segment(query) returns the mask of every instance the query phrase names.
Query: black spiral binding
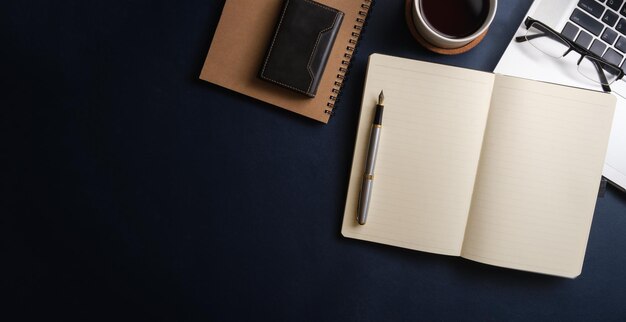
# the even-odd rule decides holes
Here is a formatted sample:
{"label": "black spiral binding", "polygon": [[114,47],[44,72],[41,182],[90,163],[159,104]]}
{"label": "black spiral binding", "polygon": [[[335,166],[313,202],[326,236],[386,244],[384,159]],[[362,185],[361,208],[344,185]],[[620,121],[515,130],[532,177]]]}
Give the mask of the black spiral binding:
{"label": "black spiral binding", "polygon": [[354,31],[351,32],[351,36],[346,47],[346,51],[343,56],[342,62],[337,74],[332,91],[332,95],[329,96],[329,100],[325,113],[331,116],[334,115],[338,104],[342,88],[349,71],[349,66],[352,58],[355,54],[358,46],[358,42],[366,26],[368,18],[368,14],[371,10],[373,5],[374,0],[363,0],[354,25],[353,26]]}

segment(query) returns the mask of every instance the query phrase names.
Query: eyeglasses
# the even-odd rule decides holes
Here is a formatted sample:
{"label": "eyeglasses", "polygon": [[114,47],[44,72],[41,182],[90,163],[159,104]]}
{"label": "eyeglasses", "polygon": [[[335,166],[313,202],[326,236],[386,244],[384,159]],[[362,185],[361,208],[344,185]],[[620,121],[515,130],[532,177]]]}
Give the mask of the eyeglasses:
{"label": "eyeglasses", "polygon": [[540,51],[554,58],[561,58],[573,51],[577,52],[581,56],[577,63],[579,73],[590,80],[600,84],[605,92],[611,92],[609,85],[620,79],[624,76],[624,71],[618,66],[609,62],[574,42],[570,40],[543,23],[528,16],[524,22],[527,29],[526,35],[514,38],[518,42],[528,41],[534,47]]}

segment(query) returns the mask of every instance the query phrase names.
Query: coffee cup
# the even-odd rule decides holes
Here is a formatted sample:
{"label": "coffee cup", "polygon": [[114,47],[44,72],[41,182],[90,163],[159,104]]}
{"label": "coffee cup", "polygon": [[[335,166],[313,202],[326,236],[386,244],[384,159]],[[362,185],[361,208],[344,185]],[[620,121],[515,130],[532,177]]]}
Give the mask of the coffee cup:
{"label": "coffee cup", "polygon": [[434,46],[441,48],[448,49],[460,48],[468,44],[477,38],[488,29],[495,16],[497,7],[497,0],[413,0],[412,9],[413,22],[417,31],[426,41]]}

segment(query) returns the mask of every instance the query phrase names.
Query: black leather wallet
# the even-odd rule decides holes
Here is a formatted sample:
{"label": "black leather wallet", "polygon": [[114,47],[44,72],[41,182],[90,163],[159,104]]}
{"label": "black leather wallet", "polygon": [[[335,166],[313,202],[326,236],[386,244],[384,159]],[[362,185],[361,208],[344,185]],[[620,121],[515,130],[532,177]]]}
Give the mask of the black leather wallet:
{"label": "black leather wallet", "polygon": [[283,7],[278,23],[260,72],[260,78],[269,81],[304,94],[314,98],[344,15],[342,12],[310,0],[286,0]]}

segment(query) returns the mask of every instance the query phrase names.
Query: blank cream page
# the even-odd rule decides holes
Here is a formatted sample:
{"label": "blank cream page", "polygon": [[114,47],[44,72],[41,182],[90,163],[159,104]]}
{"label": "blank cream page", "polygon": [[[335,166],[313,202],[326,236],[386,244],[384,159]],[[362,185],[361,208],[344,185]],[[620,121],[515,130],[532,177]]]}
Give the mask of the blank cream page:
{"label": "blank cream page", "polygon": [[495,82],[492,101],[462,254],[465,258],[500,266],[567,277],[574,277],[580,275],[601,176],[616,98],[607,94],[498,75]]}
{"label": "blank cream page", "polygon": [[[376,54],[370,57],[342,229],[343,236],[418,250],[449,255],[460,255],[488,111],[494,74]],[[356,212],[373,115],[380,90],[384,90],[385,106],[380,144],[375,171],[373,191],[366,225],[361,226],[356,221]]]}

